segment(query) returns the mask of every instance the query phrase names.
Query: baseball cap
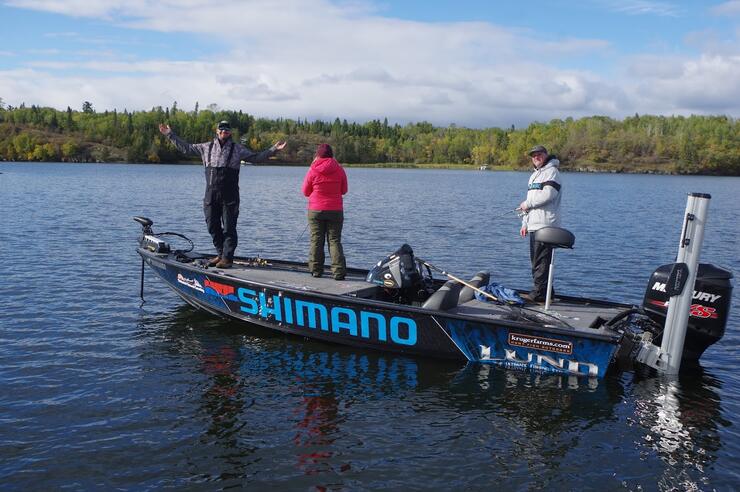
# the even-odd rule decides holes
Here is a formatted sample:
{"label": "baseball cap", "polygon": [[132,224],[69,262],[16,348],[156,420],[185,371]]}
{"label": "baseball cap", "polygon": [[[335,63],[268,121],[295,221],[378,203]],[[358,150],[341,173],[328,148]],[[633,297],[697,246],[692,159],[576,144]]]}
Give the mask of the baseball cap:
{"label": "baseball cap", "polygon": [[532,156],[533,154],[542,152],[546,154],[547,154],[547,150],[544,146],[540,145],[536,145],[529,150],[528,153],[529,156]]}
{"label": "baseball cap", "polygon": [[543,151],[546,155],[547,153],[547,149],[541,145],[535,145],[535,146],[531,148],[527,154],[531,156],[533,154],[537,154]]}

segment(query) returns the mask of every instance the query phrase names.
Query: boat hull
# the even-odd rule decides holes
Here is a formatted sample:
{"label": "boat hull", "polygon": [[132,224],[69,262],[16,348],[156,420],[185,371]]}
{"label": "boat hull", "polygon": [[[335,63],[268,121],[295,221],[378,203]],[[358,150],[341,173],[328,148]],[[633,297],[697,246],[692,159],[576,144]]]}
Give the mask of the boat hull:
{"label": "boat hull", "polygon": [[393,303],[268,284],[237,277],[221,270],[207,269],[197,264],[176,261],[171,255],[158,255],[139,248],[138,253],[157,275],[180,296],[192,305],[208,312],[259,325],[285,333],[356,347],[410,355],[476,362],[518,369],[583,376],[603,377],[618,346],[619,338],[615,335],[596,334],[585,336],[562,328],[539,326],[534,323],[494,321]]}

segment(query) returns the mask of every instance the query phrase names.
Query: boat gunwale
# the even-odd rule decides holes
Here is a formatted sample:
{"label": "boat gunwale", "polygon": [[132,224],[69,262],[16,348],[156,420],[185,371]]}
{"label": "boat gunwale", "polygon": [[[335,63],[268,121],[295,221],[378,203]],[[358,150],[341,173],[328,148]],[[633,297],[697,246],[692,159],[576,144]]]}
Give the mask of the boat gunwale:
{"label": "boat gunwale", "polygon": [[[208,269],[193,262],[198,259],[207,259],[209,255],[203,255],[186,262],[179,261],[170,253],[157,253],[138,247],[137,252],[141,255],[170,265],[174,267],[236,282],[243,282],[269,289],[285,291],[301,295],[309,294],[321,299],[346,302],[350,300],[354,304],[378,308],[390,309],[428,316],[434,315],[489,325],[500,325],[504,327],[551,333],[570,337],[585,338],[617,344],[622,334],[595,329],[592,333],[585,328],[576,327],[568,328],[554,325],[503,319],[492,320],[479,316],[469,315],[402,304],[341,294],[329,294],[314,290],[307,291],[287,286],[278,286],[255,280],[250,280],[230,274],[222,269]],[[558,296],[563,299],[582,304],[589,303],[603,307],[630,309],[633,305],[593,299]],[[258,258],[261,260],[295,266],[307,267],[305,263],[265,258]],[[367,270],[355,268],[347,268],[348,273],[367,274]],[[234,257],[235,261],[254,259],[247,257]],[[276,323],[261,325],[268,327],[275,327]],[[250,318],[245,318],[250,322],[257,322]],[[223,315],[231,315],[223,311]],[[268,267],[275,268],[274,264]],[[238,319],[243,319],[232,315]]]}

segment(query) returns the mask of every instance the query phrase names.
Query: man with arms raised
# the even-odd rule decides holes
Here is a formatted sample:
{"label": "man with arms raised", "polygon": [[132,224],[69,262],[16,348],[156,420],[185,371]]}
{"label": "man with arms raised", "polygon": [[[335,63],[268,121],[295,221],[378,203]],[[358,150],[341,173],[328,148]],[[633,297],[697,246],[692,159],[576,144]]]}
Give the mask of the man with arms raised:
{"label": "man with arms raised", "polygon": [[217,127],[217,137],[208,142],[191,144],[178,137],[167,124],[160,124],[159,129],[182,153],[200,156],[205,168],[206,186],[203,207],[208,230],[212,237],[218,255],[207,263],[218,268],[230,268],[233,263],[234,252],[238,242],[237,225],[240,198],[239,193],[239,174],[241,161],[263,162],[287,145],[285,141],[279,141],[267,150],[257,153],[232,140],[231,127],[228,121],[221,121]]}

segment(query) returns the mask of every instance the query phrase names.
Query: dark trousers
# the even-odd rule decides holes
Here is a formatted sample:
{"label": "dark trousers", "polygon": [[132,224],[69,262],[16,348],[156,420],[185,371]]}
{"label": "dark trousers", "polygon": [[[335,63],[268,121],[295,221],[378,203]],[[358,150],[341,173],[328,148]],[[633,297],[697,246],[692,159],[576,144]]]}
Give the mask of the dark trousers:
{"label": "dark trousers", "polygon": [[549,269],[551,261],[553,248],[550,245],[534,240],[535,233],[530,231],[530,257],[532,266],[533,288],[530,294],[536,297],[545,297],[547,292],[547,284]]}
{"label": "dark trousers", "polygon": [[312,273],[322,273],[325,259],[324,244],[327,239],[332,262],[332,272],[334,277],[344,277],[346,273],[346,262],[341,241],[341,236],[343,225],[343,211],[318,211],[308,210],[308,220],[310,232],[310,243],[308,267]]}
{"label": "dark trousers", "polygon": [[237,227],[237,222],[239,211],[239,194],[237,189],[235,193],[223,193],[218,189],[207,189],[203,204],[204,213],[208,230],[212,238],[215,247],[221,257],[229,260],[233,259],[234,253],[238,242]]}

